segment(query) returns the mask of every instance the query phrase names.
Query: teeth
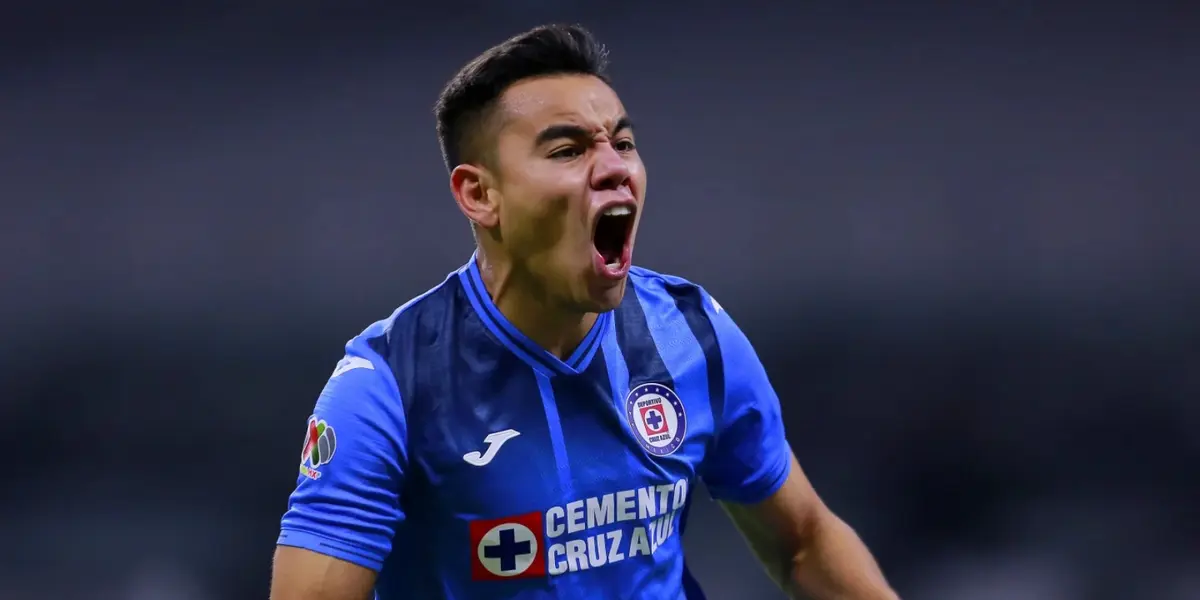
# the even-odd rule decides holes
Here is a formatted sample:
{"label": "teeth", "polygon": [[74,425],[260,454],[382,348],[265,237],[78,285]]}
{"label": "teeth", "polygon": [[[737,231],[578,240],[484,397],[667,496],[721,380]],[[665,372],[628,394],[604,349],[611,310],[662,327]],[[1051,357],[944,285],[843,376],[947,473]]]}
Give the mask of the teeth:
{"label": "teeth", "polygon": [[602,213],[606,216],[625,216],[631,214],[632,211],[630,207],[625,205],[616,205],[609,208]]}

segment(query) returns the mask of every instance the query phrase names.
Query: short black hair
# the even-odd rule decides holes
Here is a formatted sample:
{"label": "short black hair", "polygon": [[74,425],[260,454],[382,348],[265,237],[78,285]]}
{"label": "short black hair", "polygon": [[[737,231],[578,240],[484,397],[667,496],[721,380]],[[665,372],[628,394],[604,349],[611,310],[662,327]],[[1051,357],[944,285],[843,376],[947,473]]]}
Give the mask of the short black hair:
{"label": "short black hair", "polygon": [[435,106],[436,128],[443,157],[448,170],[462,163],[481,160],[485,153],[479,146],[477,137],[502,94],[513,84],[529,78],[567,74],[591,75],[610,83],[607,73],[607,50],[590,32],[580,25],[542,25],[515,36],[487,50],[466,64],[444,87]]}

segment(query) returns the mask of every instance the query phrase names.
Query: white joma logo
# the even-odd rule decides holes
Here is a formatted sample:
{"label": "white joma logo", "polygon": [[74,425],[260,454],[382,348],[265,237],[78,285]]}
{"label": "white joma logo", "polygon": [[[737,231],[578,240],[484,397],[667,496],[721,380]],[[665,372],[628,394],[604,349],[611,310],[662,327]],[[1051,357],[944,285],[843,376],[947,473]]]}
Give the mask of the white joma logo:
{"label": "white joma logo", "polygon": [[519,436],[521,432],[511,429],[504,430],[492,433],[485,437],[484,442],[488,446],[483,454],[477,451],[469,452],[463,456],[463,460],[474,466],[483,466],[489,464],[494,458],[503,444],[510,439]]}
{"label": "white joma logo", "polygon": [[355,356],[346,356],[336,365],[335,369],[330,378],[335,378],[349,371],[357,369],[365,369],[374,370],[373,364],[367,359]]}

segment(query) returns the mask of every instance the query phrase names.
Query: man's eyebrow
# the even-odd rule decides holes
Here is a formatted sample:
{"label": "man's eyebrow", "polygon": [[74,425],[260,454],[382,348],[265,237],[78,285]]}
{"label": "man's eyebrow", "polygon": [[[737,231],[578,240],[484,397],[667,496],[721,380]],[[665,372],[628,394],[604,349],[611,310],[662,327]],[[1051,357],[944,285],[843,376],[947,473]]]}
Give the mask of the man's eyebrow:
{"label": "man's eyebrow", "polygon": [[613,134],[621,132],[625,130],[633,130],[633,123],[628,115],[620,117],[613,128]]}
{"label": "man's eyebrow", "polygon": [[[579,125],[569,124],[555,124],[545,128],[535,137],[535,145],[539,146],[557,139],[584,139],[592,136],[587,130]],[[623,116],[617,121],[612,129],[613,134],[634,128],[632,122],[628,116]]]}
{"label": "man's eyebrow", "polygon": [[571,139],[583,139],[590,136],[587,130],[580,126],[571,124],[557,124],[548,126],[539,133],[535,140],[535,145],[539,146],[554,140],[566,138]]}

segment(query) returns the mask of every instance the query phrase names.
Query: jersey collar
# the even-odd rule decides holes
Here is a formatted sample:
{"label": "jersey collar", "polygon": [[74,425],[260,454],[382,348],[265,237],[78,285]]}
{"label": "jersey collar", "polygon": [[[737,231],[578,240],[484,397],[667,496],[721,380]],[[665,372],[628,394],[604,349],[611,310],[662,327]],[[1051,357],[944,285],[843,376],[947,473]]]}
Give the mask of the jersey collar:
{"label": "jersey collar", "polygon": [[460,269],[458,274],[470,303],[484,324],[497,340],[534,369],[546,375],[564,374],[569,376],[585,371],[601,344],[602,334],[611,323],[612,315],[611,311],[599,314],[594,324],[571,356],[564,361],[543,348],[516,328],[496,307],[486,289],[479,270],[477,256],[473,254],[469,262]]}

